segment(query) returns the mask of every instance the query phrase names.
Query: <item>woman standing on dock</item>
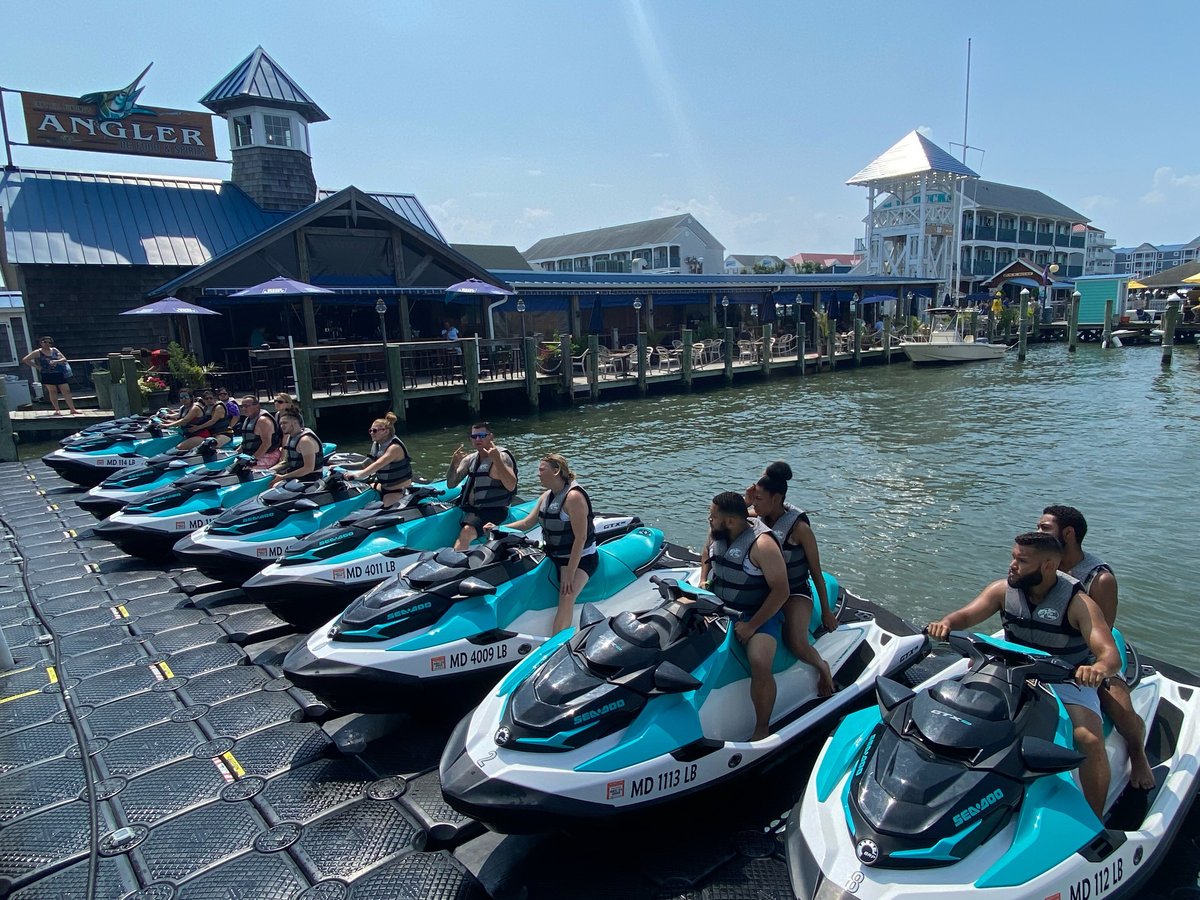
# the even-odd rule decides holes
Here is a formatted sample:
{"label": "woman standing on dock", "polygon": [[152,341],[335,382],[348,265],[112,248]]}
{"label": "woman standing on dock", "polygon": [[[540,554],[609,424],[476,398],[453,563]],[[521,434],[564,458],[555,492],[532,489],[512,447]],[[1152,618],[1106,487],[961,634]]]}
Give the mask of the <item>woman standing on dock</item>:
{"label": "woman standing on dock", "polygon": [[394,432],[397,419],[394,413],[388,412],[385,417],[374,420],[369,429],[372,444],[369,453],[372,461],[361,469],[347,472],[345,478],[352,480],[360,480],[374,476],[384,506],[389,506],[399,501],[411,484],[412,478],[412,462],[406,447]]}
{"label": "woman standing on dock", "polygon": [[815,603],[809,595],[809,577],[815,587],[823,626],[830,631],[837,629],[838,621],[828,597],[817,545],[807,513],[785,501],[788,486],[793,474],[787,462],[777,461],[767,466],[762,476],[746,490],[746,500],[759,520],[774,532],[781,545],[788,572],[790,595],[784,607],[785,623],[784,635],[787,646],[798,659],[814,667],[818,675],[818,696],[827,696],[833,692],[833,686],[829,666],[821,657],[809,639],[809,629]]}
{"label": "woman standing on dock", "polygon": [[80,415],[75,405],[68,382],[71,375],[69,363],[64,354],[53,345],[53,340],[49,335],[40,338],[38,347],[22,358],[22,363],[32,367],[36,359],[40,382],[44,387],[54,411],[51,415],[61,416],[58,400],[59,391],[68,407],[70,415]]}

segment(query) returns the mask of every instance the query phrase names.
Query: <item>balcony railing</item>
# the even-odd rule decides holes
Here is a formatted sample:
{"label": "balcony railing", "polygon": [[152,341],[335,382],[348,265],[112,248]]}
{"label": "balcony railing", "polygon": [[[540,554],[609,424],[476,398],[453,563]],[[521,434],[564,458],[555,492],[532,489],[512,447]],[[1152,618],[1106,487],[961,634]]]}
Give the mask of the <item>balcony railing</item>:
{"label": "balcony railing", "polygon": [[977,225],[974,231],[973,239],[979,240],[996,241],[996,230],[995,226],[991,226]]}
{"label": "balcony railing", "polygon": [[1019,243],[1030,244],[1036,243],[1036,232],[1032,230],[1019,230],[1017,239]]}
{"label": "balcony railing", "polygon": [[1017,241],[1017,233],[1016,229],[999,228],[996,233],[996,240],[1000,242],[1013,243]]}
{"label": "balcony railing", "polygon": [[1037,234],[1035,243],[1040,246],[1053,246],[1054,236],[1052,233],[1047,233],[1043,232]]}

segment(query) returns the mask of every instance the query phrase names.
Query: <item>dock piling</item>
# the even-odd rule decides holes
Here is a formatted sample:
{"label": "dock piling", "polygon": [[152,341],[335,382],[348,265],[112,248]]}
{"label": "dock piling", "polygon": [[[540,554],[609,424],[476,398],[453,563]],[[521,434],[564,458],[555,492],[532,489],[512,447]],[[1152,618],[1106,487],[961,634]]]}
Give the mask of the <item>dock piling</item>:
{"label": "dock piling", "polygon": [[574,388],[574,373],[573,346],[571,333],[561,335],[559,346],[560,359],[562,368],[560,375],[568,404],[573,405],[575,401]]}
{"label": "dock piling", "polygon": [[1114,301],[1111,297],[1105,300],[1105,308],[1101,348],[1109,348],[1113,346],[1112,337],[1112,328],[1114,305]]}
{"label": "dock piling", "polygon": [[685,390],[691,390],[693,383],[693,368],[694,364],[693,353],[693,330],[685,328],[681,330],[680,364],[681,380]]}
{"label": "dock piling", "polygon": [[862,340],[864,323],[862,319],[858,318],[856,314],[852,321],[853,337],[853,363],[855,367],[861,367],[862,361]]}
{"label": "dock piling", "polygon": [[724,353],[724,378],[726,384],[732,384],[733,378],[733,353],[735,349],[734,334],[734,328],[726,326],[724,330],[723,355]]}
{"label": "dock piling", "polygon": [[648,365],[647,342],[647,333],[639,331],[637,338],[637,388],[640,396],[647,396],[647,371]]}
{"label": "dock piling", "polygon": [[1163,316],[1162,325],[1163,330],[1162,343],[1162,358],[1161,363],[1163,367],[1170,367],[1173,353],[1175,331],[1181,303],[1177,298],[1168,302]]}
{"label": "dock piling", "polygon": [[[14,462],[18,459],[7,394],[7,386],[3,379],[0,379],[0,461],[7,462]],[[4,669],[3,658],[3,653],[7,651],[7,645],[2,642],[4,637],[0,636],[0,670]],[[12,667],[11,653],[8,657],[8,667]]]}
{"label": "dock piling", "polygon": [[406,428],[407,416],[407,404],[404,391],[404,365],[401,354],[401,348],[399,344],[385,344],[385,371],[389,393],[390,409],[397,418],[399,427]]}
{"label": "dock piling", "polygon": [[802,322],[798,322],[796,331],[797,347],[797,367],[799,375],[803,376],[805,373],[807,334],[807,329],[806,324]]}
{"label": "dock piling", "polygon": [[312,357],[316,352],[308,349],[296,347],[293,351],[295,371],[296,402],[305,418],[310,424],[316,417],[317,409],[314,402],[312,371],[313,373]]}
{"label": "dock piling", "polygon": [[892,316],[884,314],[883,319],[884,326],[883,329],[881,346],[882,346],[884,362],[886,365],[890,365],[891,357]]}
{"label": "dock piling", "polygon": [[1020,294],[1018,318],[1018,360],[1023,362],[1026,358],[1027,352],[1028,329],[1027,327],[1028,317],[1029,290],[1023,288]]}
{"label": "dock piling", "polygon": [[524,375],[528,404],[533,411],[538,409],[540,400],[537,376],[537,361],[538,357],[537,339],[531,335],[523,338]]}
{"label": "dock piling", "polygon": [[479,337],[475,337],[462,341],[463,359],[463,371],[466,397],[469,415],[473,418],[481,418],[480,359]]}
{"label": "dock piling", "polygon": [[599,336],[591,333],[588,337],[587,366],[587,374],[590,392],[590,398],[594,402],[599,399],[600,391],[598,379],[599,361]]}
{"label": "dock piling", "polygon": [[1073,291],[1069,304],[1068,325],[1068,352],[1073,353],[1077,351],[1078,337],[1078,324],[1079,320],[1081,295],[1079,291]]}
{"label": "dock piling", "polygon": [[773,326],[769,323],[765,323],[762,327],[762,343],[761,364],[764,379],[769,379],[771,373],[772,349],[772,338]]}
{"label": "dock piling", "polygon": [[130,355],[121,355],[122,384],[127,402],[128,414],[135,414],[145,411],[145,402],[142,397],[138,383],[137,359]]}

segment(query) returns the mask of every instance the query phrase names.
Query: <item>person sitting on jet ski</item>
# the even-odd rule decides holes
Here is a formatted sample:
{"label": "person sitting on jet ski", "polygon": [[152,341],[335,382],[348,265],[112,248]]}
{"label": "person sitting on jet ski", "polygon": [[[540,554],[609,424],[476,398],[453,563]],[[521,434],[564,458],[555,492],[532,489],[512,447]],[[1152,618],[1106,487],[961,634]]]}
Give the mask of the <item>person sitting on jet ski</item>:
{"label": "person sitting on jet ski", "polygon": [[[558,604],[552,628],[553,635],[571,626],[576,599],[599,566],[592,508],[589,495],[576,481],[565,457],[555,452],[543,457],[538,466],[539,481],[546,489],[531,512],[521,520],[506,526],[521,531],[527,531],[537,522],[541,525],[543,542],[547,555],[555,565],[560,586]],[[489,532],[497,524],[489,521],[482,527]]]}
{"label": "person sitting on jet ski", "polygon": [[411,458],[404,443],[396,436],[395,425],[397,418],[394,413],[388,412],[385,417],[375,419],[369,429],[372,445],[369,452],[372,462],[360,469],[346,472],[345,477],[350,480],[363,479],[375,476],[384,507],[399,501],[411,484],[413,472]]}
{"label": "person sitting on jet ski", "polygon": [[459,501],[464,513],[460,532],[454,544],[454,550],[465,551],[482,531],[485,522],[503,522],[517,488],[518,478],[516,461],[509,450],[494,444],[490,423],[478,422],[471,427],[470,437],[475,447],[474,453],[466,454],[461,443],[454,452],[446,476],[447,487],[453,488],[466,479]]}
{"label": "person sitting on jet ski", "polygon": [[[217,401],[212,389],[204,389],[182,422],[173,423],[181,426],[186,437],[178,446],[179,451],[188,450],[197,446],[208,437],[217,438],[217,446],[223,446],[233,438],[229,429],[227,408],[224,403]],[[193,415],[198,407],[201,411],[199,415]]]}
{"label": "person sitting on jet ski", "polygon": [[275,416],[262,408],[258,399],[252,395],[246,395],[239,404],[242,414],[239,430],[242,440],[239,451],[243,454],[255,456],[255,467],[265,469],[274,467],[280,462],[281,454],[282,432]]}
{"label": "person sitting on jet ski", "polygon": [[1065,707],[1074,727],[1074,747],[1086,756],[1079,769],[1082,792],[1098,817],[1102,814],[1111,775],[1105,746],[1097,687],[1120,670],[1120,657],[1102,612],[1076,579],[1058,570],[1063,554],[1062,543],[1052,534],[1034,531],[1016,536],[1007,577],[990,584],[966,606],[927,626],[927,632],[934,640],[945,640],[953,630],[969,629],[999,612],[1007,640],[1050,653],[1076,665],[1075,683],[1050,685]]}
{"label": "person sitting on jet ski", "polygon": [[813,609],[813,600],[809,595],[809,575],[816,587],[822,616],[822,624],[829,632],[837,629],[838,621],[828,598],[816,541],[807,513],[785,501],[789,481],[793,475],[791,467],[784,461],[776,461],[767,466],[762,476],[747,489],[745,498],[760,522],[772,531],[779,542],[787,568],[790,596],[784,607],[785,626],[784,639],[790,651],[800,660],[816,669],[818,676],[817,694],[822,697],[831,695],[834,688],[829,665],[820,655],[809,639],[809,627]]}
{"label": "person sitting on jet ski", "polygon": [[271,487],[293,479],[297,479],[304,482],[313,482],[319,479],[324,461],[321,441],[311,429],[305,427],[301,415],[297,412],[292,411],[281,414],[278,419],[284,438],[283,450],[284,458],[274,469],[277,474],[272,480]]}
{"label": "person sitting on jet ski", "polygon": [[[1053,535],[1061,541],[1064,548],[1061,569],[1080,581],[1085,592],[1096,602],[1110,628],[1115,626],[1118,598],[1117,581],[1111,567],[1098,557],[1082,550],[1081,543],[1087,532],[1087,521],[1079,510],[1071,506],[1054,505],[1045,507],[1037,525],[1037,530]],[[1102,710],[1112,721],[1126,743],[1131,764],[1130,783],[1135,789],[1149,790],[1155,786],[1155,779],[1145,751],[1145,726],[1140,716],[1134,711],[1128,686],[1122,678],[1111,680],[1108,690],[1099,695]]]}
{"label": "person sitting on jet ski", "polygon": [[764,739],[769,735],[770,718],[776,696],[776,685],[772,669],[776,649],[784,622],[782,610],[790,594],[786,564],[775,535],[758,520],[751,521],[744,495],[728,491],[714,496],[709,515],[709,538],[701,557],[701,579],[723,603],[747,616],[733,626],[735,635],[745,648],[751,671],[750,689],[756,720],[752,741]]}

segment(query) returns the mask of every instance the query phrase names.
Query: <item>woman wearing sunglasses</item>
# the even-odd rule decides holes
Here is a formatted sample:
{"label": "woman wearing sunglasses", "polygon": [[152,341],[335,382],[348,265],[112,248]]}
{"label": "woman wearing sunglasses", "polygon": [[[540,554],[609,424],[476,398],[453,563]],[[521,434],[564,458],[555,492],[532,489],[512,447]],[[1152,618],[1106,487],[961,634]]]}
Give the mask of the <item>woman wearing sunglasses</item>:
{"label": "woman wearing sunglasses", "polygon": [[372,444],[369,452],[372,462],[360,469],[347,472],[345,478],[352,480],[360,480],[374,477],[384,506],[389,506],[399,501],[411,484],[412,476],[411,458],[404,443],[395,434],[396,416],[389,411],[385,417],[374,420],[369,429]]}
{"label": "woman wearing sunglasses", "polygon": [[464,513],[462,527],[454,545],[455,550],[465,551],[481,533],[485,522],[502,522],[507,518],[508,510],[517,488],[518,472],[515,459],[509,450],[495,444],[490,426],[486,421],[473,424],[469,435],[475,450],[467,454],[462,444],[453,452],[446,478],[447,486],[454,487],[466,480],[459,501]]}
{"label": "woman wearing sunglasses", "polygon": [[[536,523],[540,524],[546,553],[556,567],[560,587],[558,603],[552,630],[554,634],[571,626],[576,600],[599,564],[592,508],[588,494],[576,481],[565,458],[561,454],[551,453],[543,457],[538,466],[539,481],[546,489],[531,512],[524,519],[507,526],[524,532]],[[491,521],[484,526],[487,531],[495,525]]]}

